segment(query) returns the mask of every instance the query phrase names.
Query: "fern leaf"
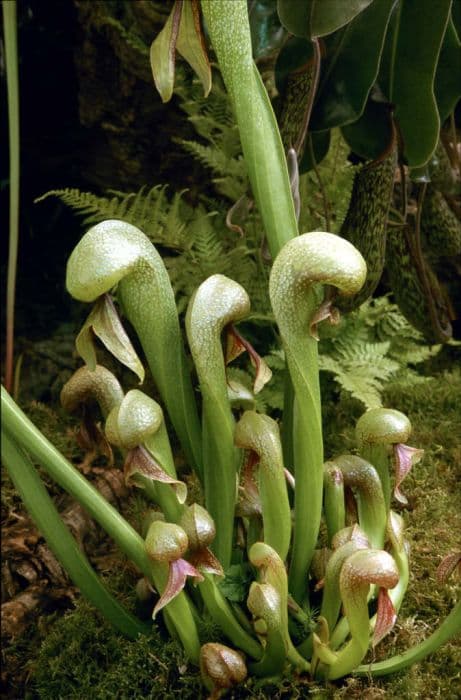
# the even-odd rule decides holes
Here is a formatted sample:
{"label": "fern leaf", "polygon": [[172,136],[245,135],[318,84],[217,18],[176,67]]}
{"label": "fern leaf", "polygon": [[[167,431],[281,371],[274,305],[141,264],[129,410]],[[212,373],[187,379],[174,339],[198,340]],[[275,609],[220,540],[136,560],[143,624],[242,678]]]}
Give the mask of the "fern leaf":
{"label": "fern leaf", "polygon": [[371,373],[364,372],[360,373],[356,367],[354,372],[348,368],[343,366],[336,358],[322,354],[319,358],[319,366],[321,370],[327,371],[332,373],[335,381],[355,398],[362,402],[366,408],[378,407],[382,405],[381,394],[383,390],[383,384],[377,376]]}
{"label": "fern leaf", "polygon": [[196,141],[180,139],[178,142],[201,163],[209,168],[215,173],[222,176],[227,175],[240,178],[245,177],[245,166],[243,160],[232,157],[228,157],[222,150],[213,146],[208,146],[201,144]]}
{"label": "fern leaf", "polygon": [[86,216],[91,223],[96,223],[106,218],[114,218],[114,210],[116,212],[119,200],[116,196],[111,199],[107,197],[100,197],[88,192],[82,192],[78,189],[74,188],[65,188],[67,189],[52,190],[35,199],[35,203],[39,203],[52,196],[58,197],[64,204],[68,206],[81,216]]}

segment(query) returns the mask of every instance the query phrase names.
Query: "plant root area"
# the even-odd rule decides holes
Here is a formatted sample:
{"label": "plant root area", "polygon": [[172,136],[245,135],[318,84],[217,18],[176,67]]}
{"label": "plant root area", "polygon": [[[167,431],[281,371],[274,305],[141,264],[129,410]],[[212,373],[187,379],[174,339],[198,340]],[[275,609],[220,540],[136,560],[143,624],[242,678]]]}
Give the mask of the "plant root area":
{"label": "plant root area", "polygon": [[[2,571],[2,697],[14,699],[91,699],[206,698],[197,669],[188,664],[177,642],[171,641],[161,623],[153,625],[152,636],[130,642],[117,633],[81,598],[29,519],[5,474],[2,491],[3,556]],[[423,461],[415,466],[403,485],[410,504],[402,511],[411,548],[411,576],[409,588],[394,630],[366,660],[379,660],[400,652],[427,637],[450,610],[460,594],[460,582],[455,573],[443,584],[437,583],[436,571],[444,556],[459,550],[461,526],[461,462],[459,397],[461,393],[461,372],[453,367],[452,349],[447,348],[432,366],[426,365],[427,377],[408,391],[403,381],[386,386],[383,403],[408,413],[414,428],[411,444],[426,449]],[[39,353],[24,366],[22,405],[38,426],[139,530],[147,506],[142,497],[126,490],[119,470],[111,464],[110,454],[81,448],[76,440],[77,423],[69,426],[69,418],[61,413],[57,399],[59,387],[73,369],[59,365],[59,346],[70,340],[63,331],[55,335],[47,352],[39,345]],[[322,685],[305,676],[288,676],[265,684],[254,678],[226,695],[230,698],[361,698],[374,699],[458,698],[461,685],[461,647],[455,638],[432,656],[401,673],[380,679],[351,677]],[[111,591],[132,611],[148,620],[151,610],[138,602],[133,591],[139,577],[131,564],[118,552],[81,508],[46,481],[64,519]],[[324,415],[326,455],[353,448],[353,424],[362,412],[362,405],[326,382]],[[216,628],[200,630],[207,641],[220,639]],[[46,403],[29,400],[36,395],[45,397]],[[46,388],[40,383],[47,374]]]}

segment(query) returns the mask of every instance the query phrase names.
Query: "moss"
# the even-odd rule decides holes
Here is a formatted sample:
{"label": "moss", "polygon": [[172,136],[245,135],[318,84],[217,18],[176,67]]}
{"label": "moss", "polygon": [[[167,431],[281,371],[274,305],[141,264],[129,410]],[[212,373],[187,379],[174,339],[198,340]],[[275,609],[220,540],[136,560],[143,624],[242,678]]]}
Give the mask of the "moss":
{"label": "moss", "polygon": [[[426,638],[448,613],[459,594],[459,585],[451,579],[444,585],[436,584],[436,568],[444,555],[459,547],[458,537],[461,530],[460,491],[461,449],[458,442],[461,425],[459,398],[461,391],[461,371],[443,371],[423,385],[415,385],[409,390],[398,384],[390,385],[386,392],[385,403],[407,413],[414,427],[411,444],[426,449],[425,457],[404,482],[403,489],[410,500],[410,508],[402,512],[412,548],[410,585],[394,631],[376,649],[376,659],[387,658]],[[188,664],[180,648],[157,627],[153,628],[152,636],[130,643],[112,629],[82,600],[74,610],[59,618],[53,618],[36,657],[29,664],[30,680],[24,696],[37,699],[124,698],[181,698],[185,700],[204,697],[197,669]],[[310,697],[322,700],[364,698],[368,700],[407,700],[442,697],[456,700],[460,681],[461,651],[455,639],[429,658],[402,673],[381,679],[351,677],[334,684],[317,684],[306,678],[284,678],[280,682],[264,683],[253,678],[227,695],[229,699],[273,697],[280,700]],[[353,448],[353,425],[361,410],[360,404],[344,395],[339,395],[326,387],[329,400],[325,413],[327,454]],[[120,573],[111,577],[111,587],[129,603],[133,604],[133,579],[120,569]],[[21,649],[25,656],[34,654],[32,648],[24,642]],[[215,636],[215,630],[203,630],[203,634]]]}
{"label": "moss", "polygon": [[[179,690],[183,685],[186,667],[179,648],[173,642],[162,639],[154,628],[151,638],[141,637],[135,642],[129,642],[117,633],[89,606],[81,600],[73,611],[56,621],[43,643],[34,664],[33,679],[33,692],[36,697],[46,699],[66,698],[66,700],[88,697],[96,699],[111,698],[152,698],[165,697],[165,689],[175,685]],[[197,696],[199,686],[197,678],[187,678],[193,688]]]}
{"label": "moss", "polygon": [[[32,401],[24,406],[23,410],[32,421],[55,446],[63,454],[67,455],[71,461],[77,453],[75,439],[64,420],[55,412],[43,403]],[[21,501],[5,468],[1,470],[1,493],[2,517],[6,519],[9,513],[21,508]],[[47,476],[46,472],[37,465],[41,477],[52,495],[58,496],[62,493],[52,480]]]}
{"label": "moss", "polygon": [[[411,570],[409,587],[394,631],[377,649],[377,658],[386,658],[405,650],[428,636],[445,617],[461,593],[459,584],[452,578],[444,586],[436,582],[436,570],[443,556],[459,549],[459,533],[461,529],[461,447],[458,439],[461,434],[461,413],[459,409],[459,398],[461,394],[461,371],[457,368],[450,371],[440,369],[439,360],[428,363],[427,371],[438,373],[423,384],[415,384],[409,389],[399,383],[390,384],[385,390],[383,404],[407,413],[413,425],[413,435],[409,441],[411,445],[425,449],[425,456],[406,478],[401,488],[409,499],[409,508],[402,513],[406,523],[406,536],[411,544]],[[461,658],[459,640],[453,640],[429,658],[400,674],[380,680],[351,678],[343,681],[340,687],[330,688],[330,697],[403,699],[444,697],[450,699],[459,697]],[[324,395],[329,396],[324,413],[326,456],[354,448],[353,424],[362,411],[359,403],[345,395],[335,396],[334,386],[326,385]],[[445,367],[449,364],[445,353]]]}

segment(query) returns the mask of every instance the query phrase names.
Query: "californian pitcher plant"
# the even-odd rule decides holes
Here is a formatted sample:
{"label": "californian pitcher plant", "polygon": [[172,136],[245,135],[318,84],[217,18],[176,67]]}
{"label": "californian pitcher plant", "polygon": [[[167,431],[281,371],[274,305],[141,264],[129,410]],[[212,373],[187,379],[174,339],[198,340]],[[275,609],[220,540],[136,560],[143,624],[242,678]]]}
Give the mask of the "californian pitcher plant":
{"label": "californian pitcher plant", "polygon": [[[395,658],[364,665],[366,654],[393,628],[409,581],[409,558],[402,517],[393,510],[393,501],[406,502],[400,484],[423,452],[406,444],[412,431],[408,418],[396,409],[369,409],[357,422],[355,453],[324,457],[323,449],[317,325],[337,319],[336,303],[356,295],[367,281],[367,266],[360,252],[346,239],[325,231],[299,232],[284,150],[268,96],[253,61],[246,5],[243,0],[202,0],[201,11],[234,109],[254,197],[262,217],[273,261],[268,292],[288,371],[284,414],[280,422],[255,410],[254,397],[272,377],[269,369],[237,327],[251,311],[251,298],[236,281],[216,273],[199,285],[189,302],[183,333],[169,277],[160,255],[141,230],[120,220],[107,220],[89,229],[68,260],[66,283],[70,295],[93,306],[75,344],[85,363],[62,388],[61,399],[66,410],[77,413],[88,401],[98,404],[106,438],[122,460],[126,484],[142,491],[151,508],[146,531],[139,534],[43,436],[2,388],[2,456],[17,490],[48,543],[81,592],[128,638],[149,633],[149,625],[135,618],[107,590],[65,526],[31,461],[37,461],[51,478],[83,505],[138,569],[143,582],[157,595],[151,618],[162,615],[170,634],[181,644],[189,661],[197,666],[213,697],[250,675],[262,678],[294,673],[331,681],[351,673],[384,675],[396,671],[426,656],[461,629],[460,602],[429,638]],[[155,81],[164,99],[171,97],[173,72],[170,58],[176,49],[190,62],[209,91],[211,76],[202,36],[199,2],[176,2],[166,26],[151,50]],[[121,315],[128,319],[141,345],[160,403],[138,388],[125,392],[117,377],[96,361],[95,337],[143,382],[145,370],[122,324]],[[239,604],[230,603],[220,583],[236,564],[251,572],[251,581]],[[170,440],[173,434],[201,488],[197,502],[191,501],[186,484],[178,478]],[[253,394],[227,379],[227,365],[245,351],[254,369]],[[202,620],[211,619],[221,632],[222,644],[204,640]]]}

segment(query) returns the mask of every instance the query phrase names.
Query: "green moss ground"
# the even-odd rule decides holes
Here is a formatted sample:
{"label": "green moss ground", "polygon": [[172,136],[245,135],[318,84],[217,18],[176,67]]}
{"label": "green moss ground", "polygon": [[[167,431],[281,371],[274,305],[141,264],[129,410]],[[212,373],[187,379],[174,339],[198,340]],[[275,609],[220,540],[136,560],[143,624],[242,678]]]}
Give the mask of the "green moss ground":
{"label": "green moss ground", "polygon": [[[460,586],[453,577],[444,585],[436,583],[435,572],[443,556],[460,547],[461,517],[461,414],[459,403],[461,392],[461,371],[436,371],[436,376],[408,391],[397,385],[388,387],[383,403],[408,413],[414,427],[411,444],[425,449],[425,457],[405,480],[403,489],[410,501],[410,508],[403,512],[412,549],[410,586],[395,629],[376,651],[377,660],[397,653],[427,637],[447,613],[460,593]],[[6,661],[20,658],[27,667],[27,687],[8,697],[37,698],[41,700],[118,699],[182,699],[206,697],[194,668],[188,666],[179,648],[164,635],[162,630],[154,630],[152,638],[130,643],[114,631],[82,600],[74,610],[44,618],[10,648]],[[285,679],[277,685],[259,685],[254,679],[229,694],[228,698],[292,698],[311,697],[321,699],[339,698],[394,699],[404,700],[441,698],[455,700],[461,696],[461,652],[459,638],[446,645],[434,655],[405,672],[382,679],[350,678],[338,683],[322,686],[305,679]],[[351,448],[353,441],[352,421],[362,412],[360,406],[344,396],[326,406],[326,456]],[[110,579],[111,586],[128,605],[134,605],[131,582],[119,574]]]}

